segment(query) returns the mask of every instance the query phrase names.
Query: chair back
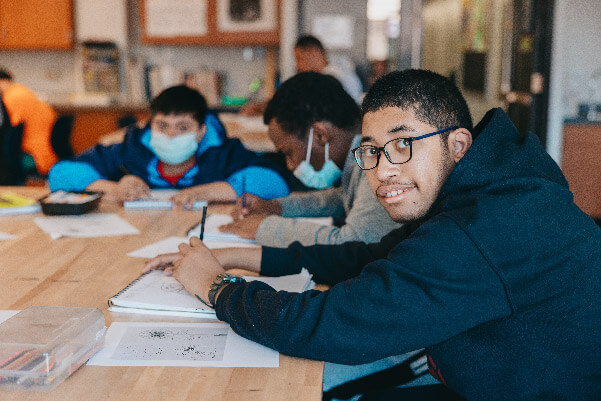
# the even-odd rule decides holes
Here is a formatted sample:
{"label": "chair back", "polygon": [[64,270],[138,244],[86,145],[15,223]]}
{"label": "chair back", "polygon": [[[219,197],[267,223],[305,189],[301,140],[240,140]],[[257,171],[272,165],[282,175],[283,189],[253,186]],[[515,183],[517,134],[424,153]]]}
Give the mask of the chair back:
{"label": "chair back", "polygon": [[55,153],[60,160],[67,159],[74,157],[74,152],[70,142],[70,138],[74,119],[74,115],[60,115],[55,122],[51,134],[51,144]]}
{"label": "chair back", "polygon": [[26,175],[22,163],[23,152],[21,147],[22,143],[24,122],[16,126],[6,125],[0,130],[0,185],[23,185],[25,181]]}

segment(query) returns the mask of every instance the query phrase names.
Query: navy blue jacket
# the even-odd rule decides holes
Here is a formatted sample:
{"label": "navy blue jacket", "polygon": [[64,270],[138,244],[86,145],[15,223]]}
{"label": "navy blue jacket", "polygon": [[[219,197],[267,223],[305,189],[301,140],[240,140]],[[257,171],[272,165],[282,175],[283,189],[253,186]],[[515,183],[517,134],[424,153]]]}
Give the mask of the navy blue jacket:
{"label": "navy blue jacket", "polygon": [[502,110],[491,111],[474,131],[480,134],[449,176],[422,225],[407,225],[375,244],[349,243],[343,245],[302,247],[297,243],[286,249],[264,248],[262,259],[262,275],[296,274],[304,265],[318,281],[333,285],[327,292],[309,291],[301,294],[276,292],[263,283],[232,284],[223,289],[216,303],[217,316],[243,336],[290,355],[347,364],[359,364],[427,347],[431,371],[439,380],[469,400],[601,400],[601,229],[574,204],[564,175],[532,134],[521,136]]}
{"label": "navy blue jacket", "polygon": [[285,196],[289,193],[287,180],[291,175],[287,170],[246,149],[238,139],[227,138],[224,127],[214,115],[208,114],[205,122],[207,128],[196,153],[196,164],[174,185],[162,178],[158,171],[159,160],[150,147],[150,127],[139,128],[131,125],[127,130],[122,143],[107,146],[96,145],[72,160],[61,161],[52,168],[49,175],[49,183],[51,190],[81,191],[93,182],[99,179],[118,181],[127,173],[140,177],[152,188],[184,188],[219,181],[228,181],[239,197],[243,191],[243,176],[245,176],[246,192],[268,199]]}

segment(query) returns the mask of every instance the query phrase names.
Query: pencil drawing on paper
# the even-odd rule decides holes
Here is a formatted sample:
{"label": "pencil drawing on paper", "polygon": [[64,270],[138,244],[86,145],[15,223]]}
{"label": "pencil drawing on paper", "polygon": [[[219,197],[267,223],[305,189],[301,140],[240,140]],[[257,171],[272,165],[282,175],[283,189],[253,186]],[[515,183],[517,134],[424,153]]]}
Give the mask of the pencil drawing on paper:
{"label": "pencil drawing on paper", "polygon": [[162,283],[161,286],[161,291],[167,293],[187,293],[187,292],[183,286],[179,282],[173,281],[175,282]]}
{"label": "pencil drawing on paper", "polygon": [[134,326],[127,328],[121,340],[113,353],[112,358],[119,360],[148,360],[181,361],[221,361],[223,358],[228,331],[227,327],[214,328],[210,327],[178,327],[160,328],[138,327]]}

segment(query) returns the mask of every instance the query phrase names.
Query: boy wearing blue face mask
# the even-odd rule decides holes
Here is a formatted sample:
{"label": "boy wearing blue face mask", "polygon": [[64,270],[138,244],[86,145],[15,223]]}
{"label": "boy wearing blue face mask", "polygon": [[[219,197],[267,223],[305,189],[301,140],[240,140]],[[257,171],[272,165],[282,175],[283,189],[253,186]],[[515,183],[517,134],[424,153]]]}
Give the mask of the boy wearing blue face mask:
{"label": "boy wearing blue face mask", "polygon": [[150,189],[162,189],[175,188],[182,190],[172,198],[176,207],[181,208],[195,200],[220,201],[234,201],[245,192],[270,199],[288,194],[288,185],[282,177],[278,166],[245,149],[239,140],[227,138],[224,128],[216,116],[207,112],[206,101],[199,92],[185,86],[175,86],[162,91],[151,103],[151,121],[143,128],[129,126],[122,143],[107,146],[97,145],[72,160],[58,162],[49,173],[49,183],[51,190],[85,191],[103,191],[107,198],[119,201],[138,199],[149,194]]}
{"label": "boy wearing blue face mask", "polygon": [[[268,104],[264,116],[264,122],[268,125],[270,137],[276,148],[284,154],[288,168],[305,186],[320,190],[302,193],[294,193],[287,197],[269,200],[247,195],[244,207],[240,200],[234,213],[235,222],[220,229],[248,238],[255,238],[260,245],[284,247],[298,240],[302,245],[323,244],[339,244],[350,241],[377,242],[387,233],[401,226],[391,219],[372,193],[362,171],[355,162],[350,149],[360,145],[360,112],[358,106],[334,77],[314,72],[305,72],[294,76],[282,84]],[[333,217],[337,225],[324,225],[309,221],[296,220],[287,217]],[[339,181],[341,186],[334,187]]]}

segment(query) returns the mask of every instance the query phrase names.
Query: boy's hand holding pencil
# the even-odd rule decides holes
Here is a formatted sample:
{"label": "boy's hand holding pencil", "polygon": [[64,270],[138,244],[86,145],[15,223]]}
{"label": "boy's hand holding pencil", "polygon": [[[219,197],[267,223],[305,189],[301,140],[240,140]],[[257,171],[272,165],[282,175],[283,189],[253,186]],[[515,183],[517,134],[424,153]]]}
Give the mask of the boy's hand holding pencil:
{"label": "boy's hand holding pencil", "polygon": [[[254,195],[246,193],[244,197],[240,197],[237,201],[234,209],[231,214],[234,220],[241,220],[251,214],[270,215],[281,215],[282,210],[280,203],[276,200],[265,200]],[[243,202],[244,198],[246,202]]]}

